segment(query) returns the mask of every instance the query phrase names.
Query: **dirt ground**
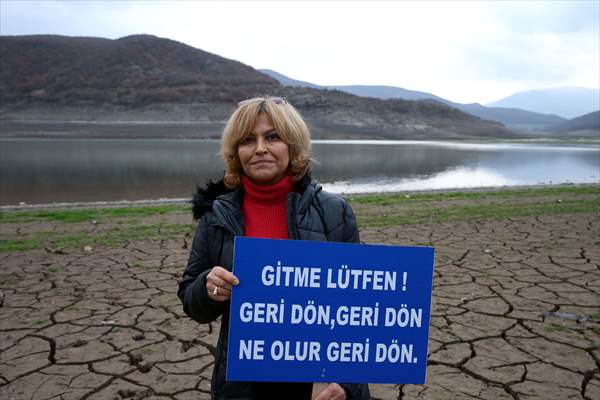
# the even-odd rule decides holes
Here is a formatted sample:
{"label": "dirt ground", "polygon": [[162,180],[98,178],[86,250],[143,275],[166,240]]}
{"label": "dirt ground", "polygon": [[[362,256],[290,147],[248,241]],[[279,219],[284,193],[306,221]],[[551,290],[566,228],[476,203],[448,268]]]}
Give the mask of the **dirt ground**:
{"label": "dirt ground", "polygon": [[[488,399],[600,399],[600,219],[598,215],[580,213],[490,221],[476,221],[411,225],[360,231],[365,242],[404,245],[433,245],[436,249],[436,256],[427,381],[425,385],[370,385],[373,399]],[[200,325],[185,316],[176,295],[177,281],[188,259],[190,238],[184,238],[130,242],[124,247],[55,252],[48,249],[0,253],[0,399],[208,399],[218,324]]]}

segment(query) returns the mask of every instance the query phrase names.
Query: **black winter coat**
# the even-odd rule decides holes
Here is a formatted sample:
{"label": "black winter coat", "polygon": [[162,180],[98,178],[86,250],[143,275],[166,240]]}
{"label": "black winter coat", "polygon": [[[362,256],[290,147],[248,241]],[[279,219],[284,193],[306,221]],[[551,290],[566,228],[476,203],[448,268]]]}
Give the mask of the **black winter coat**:
{"label": "black winter coat", "polygon": [[[179,284],[178,295],[182,302],[185,313],[199,323],[209,323],[222,316],[211,388],[213,400],[255,400],[253,382],[227,382],[225,378],[229,324],[229,302],[215,302],[208,295],[206,287],[206,276],[213,266],[221,266],[230,270],[232,266],[234,237],[244,235],[244,223],[241,209],[243,190],[227,190],[221,181],[199,189],[193,201],[194,218],[199,219],[187,267]],[[322,191],[320,185],[314,180],[306,179],[300,185],[300,191],[288,194],[287,207],[288,231],[290,239],[341,242],[359,242],[359,235],[354,214],[350,206],[341,197]],[[347,392],[349,400],[369,400],[370,396],[367,384],[340,384]]]}

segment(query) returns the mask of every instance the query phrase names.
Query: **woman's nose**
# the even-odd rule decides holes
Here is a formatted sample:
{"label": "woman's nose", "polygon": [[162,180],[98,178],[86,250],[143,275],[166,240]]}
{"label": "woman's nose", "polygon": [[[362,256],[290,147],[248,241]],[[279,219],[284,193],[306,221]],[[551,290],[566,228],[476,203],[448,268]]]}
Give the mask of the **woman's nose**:
{"label": "woman's nose", "polygon": [[255,154],[263,154],[267,152],[266,145],[266,141],[260,135],[257,139],[256,144]]}

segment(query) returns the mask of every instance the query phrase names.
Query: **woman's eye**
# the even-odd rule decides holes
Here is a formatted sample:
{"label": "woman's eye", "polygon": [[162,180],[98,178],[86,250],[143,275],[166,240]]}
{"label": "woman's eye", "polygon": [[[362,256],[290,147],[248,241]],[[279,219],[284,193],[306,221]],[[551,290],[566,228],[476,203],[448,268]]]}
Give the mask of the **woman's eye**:
{"label": "woman's eye", "polygon": [[271,142],[274,141],[278,141],[280,138],[278,134],[274,132],[270,133],[266,136],[266,138],[267,140]]}
{"label": "woman's eye", "polygon": [[239,144],[242,145],[247,145],[253,143],[255,139],[254,138],[254,137],[249,136],[241,140]]}

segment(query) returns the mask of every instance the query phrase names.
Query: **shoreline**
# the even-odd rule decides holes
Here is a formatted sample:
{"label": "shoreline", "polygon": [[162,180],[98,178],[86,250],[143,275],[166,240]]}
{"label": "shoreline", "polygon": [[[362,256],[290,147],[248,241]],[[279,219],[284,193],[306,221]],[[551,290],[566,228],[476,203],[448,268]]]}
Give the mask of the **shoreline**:
{"label": "shoreline", "polygon": [[[124,200],[106,201],[84,202],[65,202],[32,204],[0,205],[0,212],[37,211],[35,210],[99,208],[118,208],[152,206],[175,205],[189,205],[191,198],[161,198],[157,199]],[[393,196],[402,195],[410,197],[417,195],[426,194],[491,193],[505,191],[521,191],[541,189],[553,189],[600,186],[600,182],[595,183],[571,183],[549,184],[478,187],[453,188],[445,189],[433,189],[413,190],[394,192],[360,193],[337,193],[347,198],[357,198],[371,196]]]}
{"label": "shoreline", "polygon": [[[81,119],[81,112],[70,119],[54,119],[49,116],[41,119],[15,118],[8,118],[0,113],[0,139],[65,139],[185,139],[220,139],[227,120],[224,116],[218,115],[199,119],[196,115],[186,114],[179,115],[170,119],[161,114],[150,120],[144,115],[135,115],[127,118],[109,117],[97,115],[91,120]],[[399,131],[386,132],[375,127],[356,125],[337,125],[325,124],[319,120],[308,120],[313,140],[397,140],[466,141],[499,142],[503,141],[530,142],[546,141],[551,142],[585,142],[598,143],[600,131],[594,130],[584,130],[565,133],[555,133],[542,130],[514,130],[504,136],[490,135],[486,132],[474,133],[431,132],[426,134],[422,132],[416,134]]]}

